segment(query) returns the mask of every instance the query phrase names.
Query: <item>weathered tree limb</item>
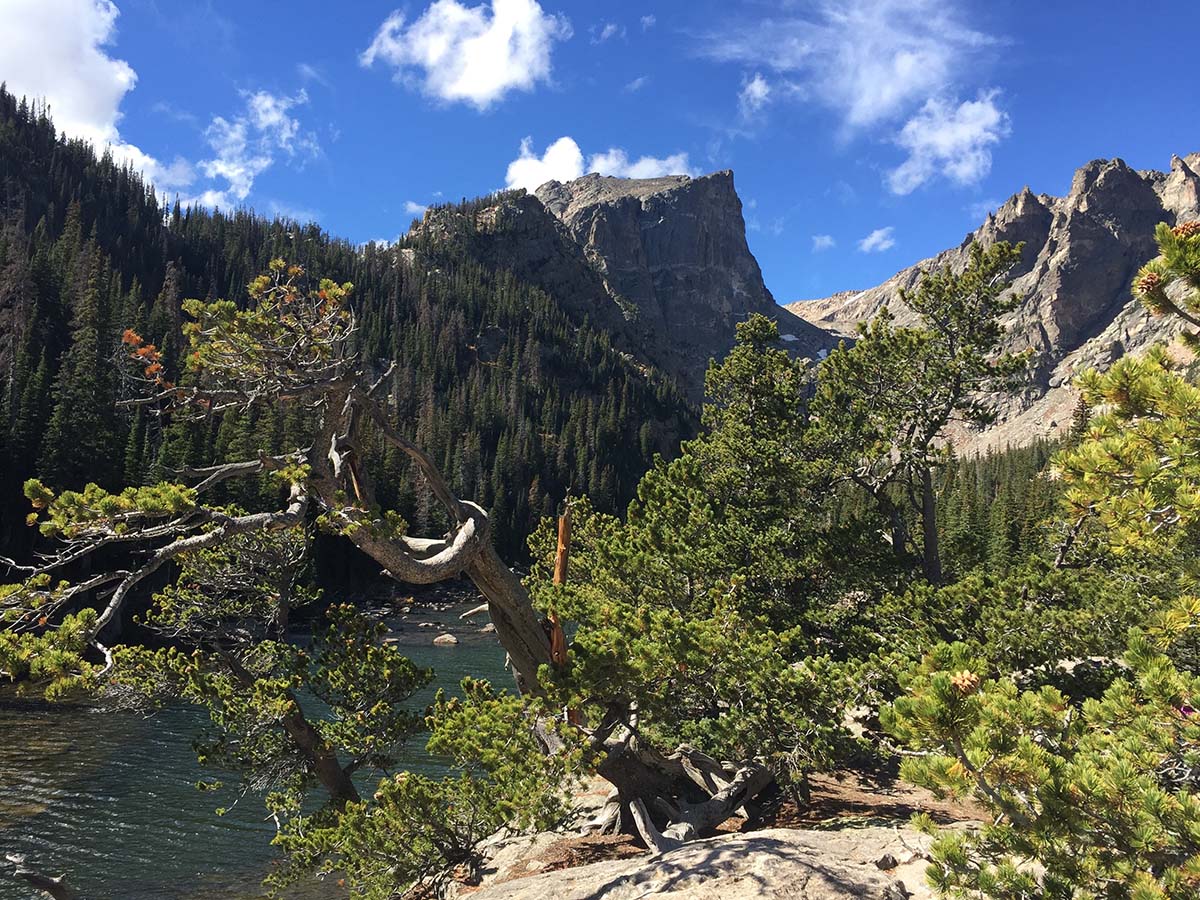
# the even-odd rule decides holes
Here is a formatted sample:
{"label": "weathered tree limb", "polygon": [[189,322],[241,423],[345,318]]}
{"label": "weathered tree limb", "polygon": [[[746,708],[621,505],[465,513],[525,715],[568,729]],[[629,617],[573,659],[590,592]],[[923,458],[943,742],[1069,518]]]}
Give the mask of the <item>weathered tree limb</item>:
{"label": "weathered tree limb", "polygon": [[580,826],[581,835],[614,833],[620,830],[621,820],[621,803],[619,791],[614,788],[608,795],[604,804],[594,817]]}
{"label": "weathered tree limb", "polygon": [[[383,567],[392,578],[409,583],[428,584],[463,575],[469,577],[488,601],[488,609],[523,692],[539,692],[538,667],[551,662],[551,647],[523,584],[498,556],[490,539],[488,514],[475,503],[457,498],[430,457],[396,431],[374,396],[378,383],[370,390],[355,388],[333,392],[325,398],[325,418],[309,459],[314,475],[312,484],[323,505],[347,526],[348,538]],[[446,537],[433,539],[384,534],[368,525],[363,507],[347,507],[342,497],[351,459],[356,458],[361,422],[360,409],[387,441],[410,457],[455,525]],[[376,505],[366,479],[359,481],[367,510]]]}
{"label": "weathered tree limb", "polygon": [[[765,766],[750,760],[737,764],[721,763],[684,744],[667,758],[641,745],[635,735],[606,740],[606,754],[597,767],[598,773],[616,787],[622,809],[629,811],[629,821],[650,845],[638,820],[634,805],[638,801],[648,805],[666,825],[661,834],[668,840],[686,842],[714,828],[738,812],[752,799],[774,783],[774,776]],[[699,792],[705,799],[695,802],[687,799]]]}
{"label": "weathered tree limb", "polygon": [[149,560],[122,580],[98,618],[93,633],[98,636],[108,624],[116,618],[133,588],[169,561],[184,553],[216,546],[235,535],[255,531],[273,531],[303,525],[309,497],[301,484],[293,484],[287,509],[279,511],[238,516],[216,515],[210,520],[216,523],[210,530],[177,539],[155,551]]}
{"label": "weathered tree limb", "polygon": [[22,879],[35,889],[43,892],[55,900],[82,900],[81,896],[66,883],[65,876],[51,877],[27,866],[25,856],[13,853],[6,853],[5,858],[14,868],[15,876]]}
{"label": "weathered tree limb", "polygon": [[727,785],[718,791],[708,800],[698,804],[679,803],[672,817],[678,820],[665,830],[665,836],[682,841],[689,840],[706,831],[717,826],[729,818],[749,800],[767,788],[774,780],[772,773],[763,766],[752,762],[746,762],[741,766]]}
{"label": "weathered tree limb", "polygon": [[670,837],[658,831],[647,811],[644,802],[640,797],[630,802],[630,811],[638,832],[649,849],[658,854],[664,853],[682,846],[683,841]]}
{"label": "weathered tree limb", "polygon": [[183,476],[204,479],[193,488],[199,495],[220,483],[233,478],[243,477],[269,471],[277,471],[292,463],[303,462],[307,455],[308,450],[299,450],[289,454],[274,456],[269,456],[260,450],[258,459],[200,468],[185,467],[178,473]]}

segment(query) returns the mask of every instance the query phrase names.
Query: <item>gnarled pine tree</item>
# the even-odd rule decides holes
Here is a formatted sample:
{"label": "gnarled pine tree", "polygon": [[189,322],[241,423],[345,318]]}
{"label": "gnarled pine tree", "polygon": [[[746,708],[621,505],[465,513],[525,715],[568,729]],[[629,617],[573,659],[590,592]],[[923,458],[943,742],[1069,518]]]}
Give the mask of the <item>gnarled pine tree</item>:
{"label": "gnarled pine tree", "polygon": [[[104,630],[118,621],[132,592],[163,566],[185,554],[216,547],[240,535],[285,530],[301,525],[314,504],[324,525],[344,535],[383,567],[386,573],[407,583],[430,584],[465,574],[480,588],[523,691],[538,692],[538,666],[551,662],[549,642],[519,578],[502,561],[491,544],[487,511],[455,495],[431,459],[393,424],[387,412],[388,371],[373,380],[350,345],[356,322],[345,301],[352,287],[325,280],[309,290],[303,269],[277,261],[250,285],[250,303],[186,301],[184,308],[191,318],[184,327],[189,349],[182,384],[168,382],[159,350],[131,330],[125,333],[127,380],[143,389],[124,405],[169,413],[176,418],[246,410],[260,404],[301,407],[311,417],[311,444],[277,454],[181,472],[183,481],[111,493],[94,486],[58,494],[35,480],[25,487],[43,535],[61,539],[60,550],[29,567],[8,561],[25,579],[7,588],[1,603],[14,658],[28,654],[32,642],[57,632],[65,620],[81,631],[66,648],[76,659],[61,658],[55,680],[60,686],[70,675],[95,674],[83,660],[79,638],[105,655]],[[450,530],[438,538],[409,536],[403,521],[381,509],[359,449],[369,428],[411,459],[452,523]],[[217,485],[266,472],[276,473],[287,487],[286,505],[270,512],[234,514],[208,501]],[[145,560],[127,570],[108,571],[73,585],[60,578],[101,549],[121,545]],[[108,596],[98,614],[73,609],[97,589]]]}

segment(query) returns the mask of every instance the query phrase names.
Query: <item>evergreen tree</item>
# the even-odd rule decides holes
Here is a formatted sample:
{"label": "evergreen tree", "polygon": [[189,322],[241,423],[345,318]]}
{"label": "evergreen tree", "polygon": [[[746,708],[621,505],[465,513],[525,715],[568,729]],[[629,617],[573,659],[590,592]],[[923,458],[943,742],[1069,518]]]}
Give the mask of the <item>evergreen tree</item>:
{"label": "evergreen tree", "polygon": [[812,408],[816,439],[828,457],[840,463],[844,479],[868,493],[888,523],[893,551],[901,556],[909,552],[908,508],[922,523],[922,571],[931,583],[943,580],[934,474],[947,460],[943,430],[954,419],[981,426],[992,421],[997,394],[1015,388],[1015,378],[1025,369],[1025,356],[999,352],[1004,330],[998,318],[1016,304],[1006,276],[1020,258],[1021,248],[1001,242],[988,248],[972,244],[967,265],[960,273],[946,270],[924,273],[915,291],[903,291],[900,299],[920,316],[920,328],[896,328],[886,307],[872,322],[861,324],[854,345],[841,345],[821,363]]}
{"label": "evergreen tree", "polygon": [[118,446],[112,383],[112,364],[107,352],[107,299],[104,294],[105,274],[102,259],[92,247],[82,252],[79,276],[71,291],[74,295],[71,325],[71,342],[55,380],[53,411],[49,420],[40,456],[39,472],[44,478],[69,487],[80,487],[89,482],[114,487],[117,474],[114,463]]}

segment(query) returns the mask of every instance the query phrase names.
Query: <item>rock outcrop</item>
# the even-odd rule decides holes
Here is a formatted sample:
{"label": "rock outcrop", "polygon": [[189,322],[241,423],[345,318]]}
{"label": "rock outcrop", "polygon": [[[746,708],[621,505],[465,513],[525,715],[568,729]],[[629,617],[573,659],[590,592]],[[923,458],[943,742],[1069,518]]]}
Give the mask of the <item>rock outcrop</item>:
{"label": "rock outcrop", "polygon": [[1173,158],[1169,172],[1135,171],[1119,159],[1093,161],[1077,171],[1070,192],[1061,199],[1023,189],[1004,204],[958,246],[902,271],[878,287],[858,292],[844,292],[825,299],[792,303],[787,308],[817,325],[839,334],[850,334],[858,321],[870,318],[887,304],[901,324],[912,321],[912,314],[899,302],[900,289],[915,287],[923,269],[964,265],[971,240],[1025,242],[1025,250],[1015,275],[1014,290],[1024,298],[1007,319],[1011,350],[1033,350],[1034,370],[1031,388],[1002,406],[998,423],[982,435],[963,435],[960,443],[968,448],[1023,443],[1040,435],[1055,435],[1069,426],[1075,396],[1070,386],[1075,375],[1090,367],[1105,367],[1125,353],[1136,352],[1171,335],[1180,326],[1175,321],[1153,318],[1131,297],[1130,284],[1137,269],[1157,253],[1152,230],[1162,220],[1172,225],[1200,218],[1200,154]]}
{"label": "rock outcrop", "polygon": [[734,187],[732,172],[722,171],[701,177],[675,176],[647,179],[624,179],[591,174],[567,183],[548,182],[537,189],[536,196],[565,226],[604,285],[607,294],[627,313],[654,362],[679,378],[693,396],[699,396],[709,358],[722,356],[732,347],[735,325],[757,311],[776,319],[792,350],[809,356],[832,344],[828,334],[780,308],[763,282],[761,271],[747,244],[741,202]]}
{"label": "rock outcrop", "polygon": [[504,881],[495,881],[474,892],[462,895],[477,900],[585,900],[632,900],[651,896],[673,900],[825,900],[852,898],[860,900],[904,900],[907,896],[923,900],[932,896],[923,879],[929,839],[906,825],[894,827],[869,826],[822,830],[771,829],[741,834],[728,834],[689,843],[660,855],[616,859]]}
{"label": "rock outcrop", "polygon": [[829,334],[776,305],[747,244],[741,203],[734,188],[732,173],[726,171],[696,178],[677,176],[649,179],[627,179],[590,175],[567,183],[547,182],[533,194],[506,192],[460,207],[431,208],[413,234],[430,246],[449,241],[462,245],[473,258],[492,269],[504,269],[549,293],[568,314],[607,330],[618,348],[674,377],[691,400],[701,399],[708,360],[722,357],[732,347],[736,324],[757,311],[776,318],[789,348],[798,354],[812,356],[835,343]]}

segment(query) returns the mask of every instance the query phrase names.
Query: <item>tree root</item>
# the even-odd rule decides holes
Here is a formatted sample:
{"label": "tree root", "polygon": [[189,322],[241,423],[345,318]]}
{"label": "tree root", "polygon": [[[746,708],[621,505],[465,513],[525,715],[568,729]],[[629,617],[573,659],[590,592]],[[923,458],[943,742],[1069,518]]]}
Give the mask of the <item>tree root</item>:
{"label": "tree root", "polygon": [[749,818],[746,804],[775,784],[770,770],[757,761],[720,762],[689,746],[682,744],[671,756],[664,756],[640,745],[634,736],[609,746],[607,755],[598,768],[599,774],[615,786],[615,791],[598,815],[584,826],[586,831],[603,833],[607,830],[620,828],[640,836],[650,849],[660,852],[695,838],[717,827],[735,814]]}

